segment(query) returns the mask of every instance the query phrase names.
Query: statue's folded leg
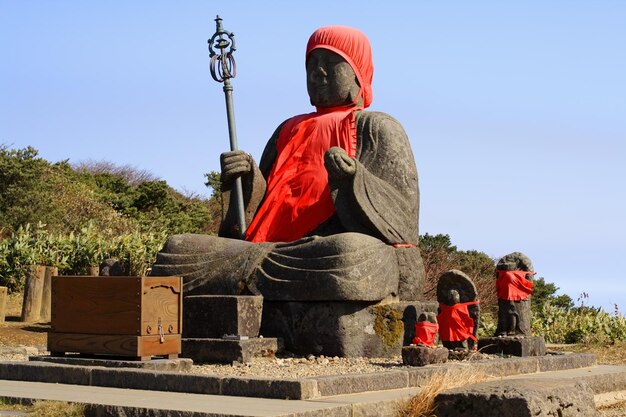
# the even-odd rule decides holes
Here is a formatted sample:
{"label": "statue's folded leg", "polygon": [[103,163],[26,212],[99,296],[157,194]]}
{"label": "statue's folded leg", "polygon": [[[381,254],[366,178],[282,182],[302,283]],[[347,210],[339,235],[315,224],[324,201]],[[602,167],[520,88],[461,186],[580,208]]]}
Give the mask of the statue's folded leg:
{"label": "statue's folded leg", "polygon": [[287,243],[277,243],[261,260],[260,265],[253,274],[249,287],[254,292],[260,292],[267,300],[322,301],[345,300],[377,301],[397,292],[399,276],[397,258],[394,248],[373,237],[357,233],[342,233],[324,237],[314,236]]}
{"label": "statue's folded leg", "polygon": [[170,237],[162,249],[157,255],[157,260],[151,271],[152,276],[182,276],[184,280],[184,290],[186,295],[203,294],[214,294],[233,295],[240,294],[246,291],[245,284],[257,265],[274,244],[255,244],[245,241],[214,236],[195,234],[183,234]]}

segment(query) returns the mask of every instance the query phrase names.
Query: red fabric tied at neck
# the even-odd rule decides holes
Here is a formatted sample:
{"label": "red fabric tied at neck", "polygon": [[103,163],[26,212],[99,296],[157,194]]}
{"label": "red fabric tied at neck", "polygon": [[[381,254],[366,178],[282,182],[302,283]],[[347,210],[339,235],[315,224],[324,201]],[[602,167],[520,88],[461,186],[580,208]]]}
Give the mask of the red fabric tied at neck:
{"label": "red fabric tied at neck", "polygon": [[343,148],[351,158],[356,158],[357,139],[354,111],[368,107],[372,101],[373,62],[370,43],[366,36],[356,29],[344,26],[327,26],[316,30],[309,39],[306,50],[306,57],[317,48],[328,49],[342,56],[354,70],[361,88],[359,93],[363,98],[363,106],[352,105],[346,107],[318,108],[317,112],[296,116],[286,121],[280,131],[276,146],[277,157],[268,177],[266,195],[246,233],[246,240],[256,242],[288,242],[304,237],[333,215],[335,211],[328,184],[328,175],[323,161],[325,152],[334,146]]}
{"label": "red fabric tied at neck", "polygon": [[422,321],[420,322],[416,322],[415,327],[415,336],[412,343],[418,345],[434,346],[435,337],[437,333],[439,328],[438,324],[426,321]]}
{"label": "red fabric tied at neck", "polygon": [[534,272],[524,271],[517,271],[497,270],[497,275],[496,286],[498,299],[512,301],[518,301],[527,299],[533,293],[533,282],[525,278],[529,274],[534,275]]}
{"label": "red fabric tied at neck", "polygon": [[472,302],[460,303],[452,305],[439,304],[439,308],[441,312],[437,315],[437,320],[439,324],[439,333],[441,341],[452,342],[464,341],[468,339],[477,340],[473,334],[475,325],[474,321],[470,316],[468,310],[468,306],[478,304],[478,301],[470,301]]}
{"label": "red fabric tied at neck", "polygon": [[342,147],[352,159],[356,156],[356,127],[353,109],[338,108],[334,111],[328,111],[324,114],[312,113],[293,117],[286,122],[281,129],[277,143],[277,158],[268,177],[266,194],[263,202],[246,232],[246,240],[254,242],[290,242],[304,237],[333,215],[335,211],[328,183],[328,175],[324,165],[324,153],[333,146]]}

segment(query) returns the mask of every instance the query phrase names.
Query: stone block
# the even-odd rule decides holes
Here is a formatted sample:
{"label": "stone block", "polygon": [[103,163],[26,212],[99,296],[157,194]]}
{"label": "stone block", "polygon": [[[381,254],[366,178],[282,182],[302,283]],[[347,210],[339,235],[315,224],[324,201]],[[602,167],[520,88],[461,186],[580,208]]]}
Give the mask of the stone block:
{"label": "stone block", "polygon": [[539,371],[538,366],[538,357],[515,357],[511,358],[488,359],[474,362],[471,364],[477,371],[484,372],[486,376],[495,377],[504,377],[514,375],[535,373]]}
{"label": "stone block", "polygon": [[319,397],[320,394],[317,388],[317,382],[314,380],[281,380],[266,378],[239,378],[223,378],[221,385],[221,395],[270,398],[281,399],[304,400]]}
{"label": "stone block", "polygon": [[303,355],[308,354],[347,357],[382,357],[399,356],[403,345],[410,344],[406,340],[413,336],[416,318],[423,312],[435,312],[437,304],[433,302],[401,302],[379,303],[342,301],[330,302],[294,302],[266,301],[264,305],[261,332],[264,336],[283,338],[286,350]]}
{"label": "stone block", "polygon": [[95,386],[162,391],[193,393],[199,394],[220,395],[221,378],[213,376],[148,370],[130,369],[93,368],[91,385]]}
{"label": "stone block", "polygon": [[385,372],[380,372],[360,374],[324,376],[314,378],[317,382],[317,387],[321,396],[330,396],[357,393],[369,391],[375,391],[407,388],[409,381],[407,371],[387,371]]}
{"label": "stone block", "polygon": [[404,346],[402,349],[402,359],[404,365],[415,366],[422,366],[439,363],[444,363],[448,360],[449,350],[443,347],[432,347],[426,346],[415,345],[411,346]]}
{"label": "stone block", "polygon": [[273,357],[278,349],[278,340],[275,338],[256,338],[237,340],[211,339],[209,338],[187,338],[182,340],[182,356],[191,359],[197,363],[231,363],[235,361],[242,362],[249,362],[254,357]]}
{"label": "stone block", "polygon": [[568,354],[548,355],[541,357],[538,363],[539,367],[537,371],[541,372],[556,371],[566,369],[572,369],[576,368],[589,367],[596,365],[596,357],[594,354],[586,353],[578,353],[576,354]]}
{"label": "stone block", "polygon": [[225,335],[232,335],[247,336],[251,338],[258,336],[261,323],[261,318],[263,306],[263,296],[228,296],[199,295],[184,297],[183,320],[183,338],[221,338]]}
{"label": "stone block", "polygon": [[193,362],[191,359],[180,358],[176,359],[156,359],[145,361],[129,360],[125,358],[117,358],[113,357],[109,358],[101,357],[99,358],[74,355],[69,355],[65,356],[30,356],[28,361],[35,361],[68,365],[87,366],[93,366],[111,368],[133,368],[164,371],[186,371],[191,369]]}
{"label": "stone block", "polygon": [[542,380],[530,379],[492,381],[447,391],[438,394],[435,400],[438,417],[499,417],[503,416],[512,417],[551,417],[555,416],[566,417],[594,417],[599,415],[594,406],[594,395],[591,389],[584,383],[566,379]]}
{"label": "stone block", "polygon": [[90,385],[91,367],[81,367],[39,362],[3,362],[0,366],[0,379],[36,382],[55,382],[67,384],[82,385]]}
{"label": "stone block", "polygon": [[524,357],[531,356],[544,356],[546,353],[544,337],[532,336],[528,337],[520,336],[504,336],[502,337],[490,337],[478,339],[478,348],[482,353],[489,354],[499,354]]}

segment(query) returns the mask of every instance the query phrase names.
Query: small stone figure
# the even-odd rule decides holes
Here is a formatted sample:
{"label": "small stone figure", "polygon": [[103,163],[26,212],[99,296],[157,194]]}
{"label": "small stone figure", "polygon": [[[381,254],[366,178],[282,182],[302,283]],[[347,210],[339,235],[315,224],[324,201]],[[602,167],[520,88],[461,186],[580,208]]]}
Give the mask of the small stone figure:
{"label": "small stone figure", "polygon": [[437,287],[437,300],[439,304],[437,319],[439,326],[439,336],[444,347],[452,350],[460,348],[472,350],[476,350],[477,334],[479,323],[480,311],[476,288],[470,278],[464,273],[458,270],[450,270],[440,276]]}
{"label": "small stone figure", "polygon": [[433,347],[435,343],[439,327],[434,313],[428,312],[420,314],[415,325],[415,336],[412,342],[416,345],[421,345]]}
{"label": "small stone figure", "polygon": [[496,267],[496,284],[498,299],[498,323],[495,336],[530,336],[531,315],[530,306],[533,287],[532,277],[535,273],[530,259],[521,252],[513,252],[500,259]]}
{"label": "small stone figure", "polygon": [[415,325],[415,335],[410,346],[403,346],[402,351],[403,365],[416,366],[424,366],[429,364],[442,363],[448,361],[449,352],[447,348],[439,346],[435,346],[438,329],[435,313],[430,312],[426,312],[419,315]]}

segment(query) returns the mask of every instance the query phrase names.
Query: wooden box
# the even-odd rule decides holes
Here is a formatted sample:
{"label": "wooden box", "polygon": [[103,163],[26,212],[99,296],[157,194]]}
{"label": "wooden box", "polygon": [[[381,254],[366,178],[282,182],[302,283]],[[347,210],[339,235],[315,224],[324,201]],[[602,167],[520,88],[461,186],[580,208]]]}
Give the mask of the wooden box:
{"label": "wooden box", "polygon": [[182,277],[108,277],[86,276],[54,276],[52,281],[51,331],[48,335],[48,350],[53,354],[72,352],[87,354],[101,354],[130,357],[146,360],[154,356],[165,355],[169,358],[176,358],[181,351],[182,315]]}

